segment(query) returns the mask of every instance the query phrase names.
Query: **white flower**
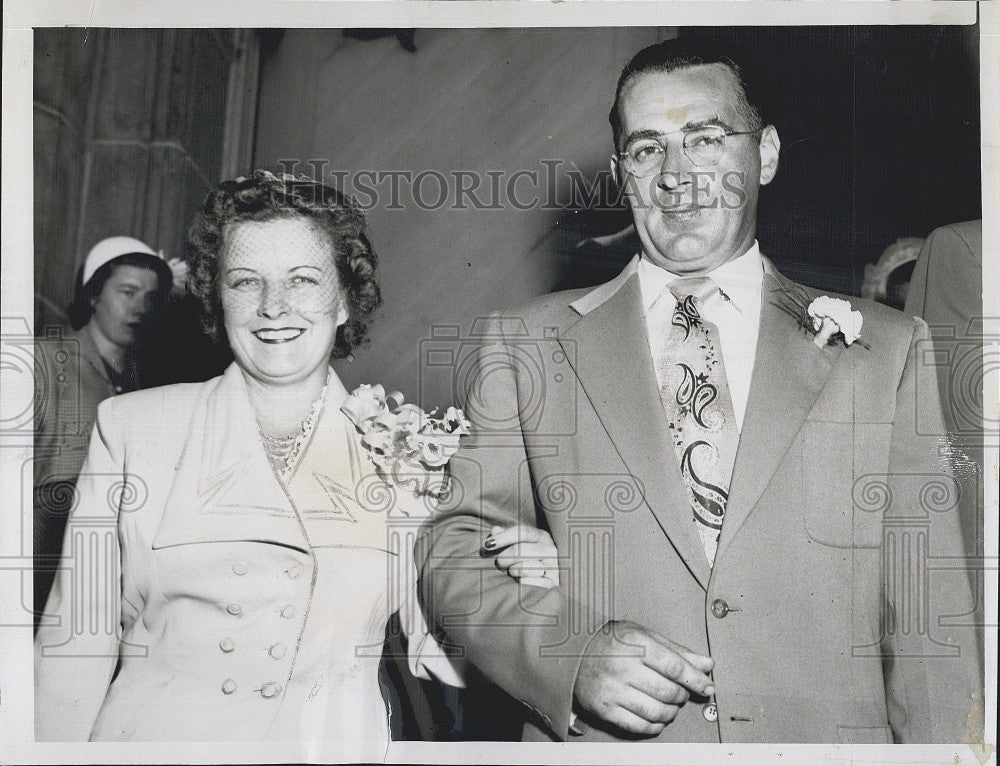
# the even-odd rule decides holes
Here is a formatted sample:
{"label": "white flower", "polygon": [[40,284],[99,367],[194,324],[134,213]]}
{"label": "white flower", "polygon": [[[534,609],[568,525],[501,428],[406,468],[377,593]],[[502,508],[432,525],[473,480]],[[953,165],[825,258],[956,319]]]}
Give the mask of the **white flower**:
{"label": "white flower", "polygon": [[441,433],[437,434],[419,434],[414,437],[414,443],[419,451],[420,461],[430,467],[437,467],[445,465],[458,450],[459,446],[460,434],[456,433],[450,434]]}
{"label": "white flower", "polygon": [[372,386],[367,384],[362,384],[346,399],[340,408],[358,428],[363,428],[378,416],[385,408],[385,391],[381,385]]}
{"label": "white flower", "polygon": [[[189,275],[189,264],[178,256],[165,261],[172,272],[172,284],[171,293],[175,296],[181,296],[186,292]],[[162,251],[160,252],[161,258],[163,257]]]}
{"label": "white flower", "polygon": [[832,298],[824,295],[813,300],[806,309],[815,332],[814,343],[821,348],[829,343],[833,336],[838,334],[842,335],[845,346],[849,346],[859,339],[864,316],[859,311],[853,310],[850,301]]}
{"label": "white flower", "polygon": [[360,385],[342,404],[341,409],[360,432],[362,443],[385,482],[401,487],[412,487],[417,494],[441,495],[447,484],[444,467],[459,448],[460,437],[469,434],[470,424],[461,410],[450,406],[442,417],[435,417],[435,411],[428,414],[416,405],[404,403],[403,396],[397,392],[386,395],[383,386]]}

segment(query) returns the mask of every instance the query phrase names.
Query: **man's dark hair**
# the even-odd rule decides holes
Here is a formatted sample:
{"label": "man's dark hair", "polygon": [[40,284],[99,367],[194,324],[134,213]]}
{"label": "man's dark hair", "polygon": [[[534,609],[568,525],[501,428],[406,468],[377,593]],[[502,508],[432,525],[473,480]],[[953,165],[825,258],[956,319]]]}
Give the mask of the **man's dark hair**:
{"label": "man's dark hair", "polygon": [[614,101],[609,116],[616,150],[620,150],[621,127],[620,102],[622,92],[632,79],[642,74],[653,72],[668,72],[701,65],[722,64],[732,72],[736,82],[738,99],[736,109],[747,122],[745,129],[756,130],[765,126],[763,111],[763,96],[758,79],[743,57],[734,49],[702,36],[687,36],[660,42],[640,50],[624,67],[618,80]]}

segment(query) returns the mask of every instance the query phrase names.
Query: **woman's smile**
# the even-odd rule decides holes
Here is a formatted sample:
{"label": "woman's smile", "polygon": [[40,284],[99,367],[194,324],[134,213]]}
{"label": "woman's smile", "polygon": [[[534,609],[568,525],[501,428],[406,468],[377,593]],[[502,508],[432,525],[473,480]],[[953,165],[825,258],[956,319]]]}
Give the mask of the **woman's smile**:
{"label": "woman's smile", "polygon": [[259,341],[269,344],[275,344],[286,343],[295,340],[305,332],[305,328],[285,327],[280,328],[264,328],[251,332]]}

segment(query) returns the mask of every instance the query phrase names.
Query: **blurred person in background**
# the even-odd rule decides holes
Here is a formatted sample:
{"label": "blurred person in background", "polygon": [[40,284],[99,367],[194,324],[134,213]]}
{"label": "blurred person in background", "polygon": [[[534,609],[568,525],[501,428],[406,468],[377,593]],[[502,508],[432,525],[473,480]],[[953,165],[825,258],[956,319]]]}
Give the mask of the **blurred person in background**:
{"label": "blurred person in background", "polygon": [[114,236],[101,240],[89,251],[77,275],[75,294],[69,312],[72,332],[36,344],[36,382],[34,488],[35,619],[37,623],[52,581],[68,512],[99,404],[106,399],[141,388],[138,360],[147,331],[166,305],[175,278],[171,267],[159,253],[140,240],[126,236]]}
{"label": "blurred person in background", "polygon": [[[959,503],[966,556],[981,558],[984,554],[984,393],[983,388],[984,374],[983,340],[984,334],[982,263],[982,220],[971,220],[939,227],[930,233],[920,248],[906,295],[905,312],[921,318],[928,324],[934,343],[935,361],[945,427],[949,435],[951,459],[956,477],[963,485]],[[968,566],[974,592],[981,593],[984,585],[980,566]],[[997,418],[995,407],[986,415],[994,434]],[[983,599],[976,597],[976,605],[984,604]]]}

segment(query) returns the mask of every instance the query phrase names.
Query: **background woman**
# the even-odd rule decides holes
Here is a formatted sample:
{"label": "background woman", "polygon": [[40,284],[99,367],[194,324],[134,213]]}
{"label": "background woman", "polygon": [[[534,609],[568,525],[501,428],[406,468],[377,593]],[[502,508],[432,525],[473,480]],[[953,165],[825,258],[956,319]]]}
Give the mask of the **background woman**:
{"label": "background woman", "polygon": [[39,398],[35,411],[34,512],[35,600],[36,621],[50,589],[74,486],[84,460],[99,403],[110,397],[140,388],[137,358],[143,337],[170,294],[173,274],[161,255],[137,238],[116,236],[99,241],[88,253],[78,274],[74,299],[69,311],[72,332],[38,343],[36,352]]}

